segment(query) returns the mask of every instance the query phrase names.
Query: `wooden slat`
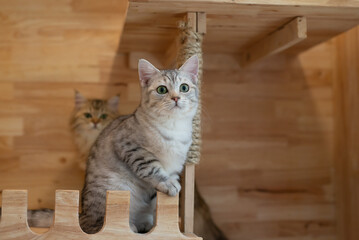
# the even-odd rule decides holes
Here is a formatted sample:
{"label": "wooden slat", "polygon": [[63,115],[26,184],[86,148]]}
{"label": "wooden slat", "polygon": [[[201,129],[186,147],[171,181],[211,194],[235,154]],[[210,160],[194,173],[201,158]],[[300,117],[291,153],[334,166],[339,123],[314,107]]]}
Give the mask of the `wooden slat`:
{"label": "wooden slat", "polygon": [[157,194],[157,198],[156,213],[157,219],[155,228],[155,232],[162,233],[166,233],[166,232],[171,234],[176,233],[180,233],[179,230],[179,221],[178,204],[179,198],[178,200],[178,195],[175,197],[169,197],[167,196],[163,193],[158,192]]}
{"label": "wooden slat", "polygon": [[22,118],[16,117],[1,117],[0,115],[0,129],[1,135],[6,136],[19,136],[23,135],[24,131],[24,123]]}
{"label": "wooden slat", "polygon": [[175,68],[176,66],[177,55],[179,47],[179,41],[178,37],[175,37],[172,42],[167,49],[164,55],[165,56],[161,56],[164,60],[163,62],[164,68],[168,69]]}
{"label": "wooden slat", "polygon": [[182,184],[181,184],[183,187],[181,195],[181,230],[186,233],[193,233],[194,225],[194,195],[195,173],[195,165],[193,164],[186,164],[182,177]]}
{"label": "wooden slat", "polygon": [[[273,1],[263,0],[182,0],[178,1],[178,0],[174,2],[180,3],[187,5],[195,3],[201,4],[202,3],[207,3],[208,5],[213,4],[213,6],[209,6],[209,8],[214,10],[215,4],[220,4],[231,3],[232,5],[236,4],[241,5],[241,4],[245,5],[249,4],[254,5],[258,5],[267,6],[265,5],[273,6],[271,5],[278,6],[282,5],[287,6],[324,6],[322,5],[333,7],[358,7],[359,3],[355,1],[349,0],[320,1],[314,0],[277,0]],[[166,2],[166,0],[152,0],[151,2],[157,3],[157,4]],[[146,2],[146,0],[136,0],[136,2]]]}
{"label": "wooden slat", "polygon": [[71,230],[71,232],[82,232],[79,225],[79,191],[63,190],[57,190],[56,193],[55,209],[54,222],[54,230],[59,232],[63,231],[67,231]]}
{"label": "wooden slat", "polygon": [[305,17],[297,17],[276,31],[270,34],[262,39],[258,42],[252,45],[241,54],[240,61],[242,66],[248,65],[260,59],[283,51],[302,41],[307,38],[307,22]]}
{"label": "wooden slat", "polygon": [[161,61],[161,57],[163,57],[159,54],[152,53],[148,52],[132,52],[128,54],[129,58],[129,67],[132,69],[137,70],[138,68],[138,63],[139,59],[145,59],[152,63],[155,67],[159,69],[163,69],[164,68],[164,64]]}
{"label": "wooden slat", "polygon": [[107,191],[106,212],[106,216],[104,225],[105,225],[104,231],[115,232],[119,232],[125,234],[131,234],[132,232],[129,225],[129,218],[130,196],[130,192],[126,191]]}
{"label": "wooden slat", "polygon": [[0,224],[0,233],[1,239],[23,239],[23,237],[30,239],[33,235],[28,227],[27,220],[27,190],[3,190],[2,201],[2,210],[1,208],[2,214]]}
{"label": "wooden slat", "polygon": [[[46,229],[36,229],[36,233],[32,232],[27,224],[27,191],[23,190],[4,190],[3,196],[2,213],[2,218],[0,224],[0,236],[1,240],[21,240],[42,239],[55,240],[59,239],[96,240],[114,240],[118,239],[133,240],[137,239],[158,240],[200,240],[202,239],[192,234],[183,235],[179,230],[178,221],[178,197],[170,197],[162,193],[157,193],[157,211],[154,230],[144,235],[134,234],[129,227],[129,219],[130,193],[112,191],[108,192],[105,226],[97,234],[87,234],[82,231],[79,225],[78,213],[79,201],[79,192],[71,190],[58,190],[56,193],[56,199],[54,225],[47,231],[43,231]],[[36,234],[41,232],[41,235]]]}
{"label": "wooden slat", "polygon": [[337,239],[354,240],[359,238],[358,225],[359,227],[359,190],[358,186],[359,178],[359,152],[358,148],[359,136],[359,81],[359,29],[355,28],[349,32],[339,37],[336,42],[337,48],[337,73],[334,84],[335,98],[335,122],[336,130],[335,149],[336,183],[337,197],[338,234]]}
{"label": "wooden slat", "polygon": [[10,100],[14,99],[14,87],[12,83],[2,82],[0,82],[0,100]]}

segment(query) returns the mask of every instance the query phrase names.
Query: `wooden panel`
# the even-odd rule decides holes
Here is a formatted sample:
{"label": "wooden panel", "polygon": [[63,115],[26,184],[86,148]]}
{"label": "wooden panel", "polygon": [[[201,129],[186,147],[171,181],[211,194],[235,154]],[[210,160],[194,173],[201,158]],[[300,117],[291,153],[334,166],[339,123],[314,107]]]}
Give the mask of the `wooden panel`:
{"label": "wooden panel", "polygon": [[121,103],[120,114],[130,114],[137,106],[139,99],[134,99],[128,91],[129,84],[138,84],[136,71],[127,70],[127,57],[117,52],[119,42],[124,23],[127,2],[120,0],[102,2],[77,0],[71,1],[58,1],[36,0],[32,2],[17,0],[9,2],[1,0],[0,58],[0,188],[29,189],[29,208],[54,207],[55,199],[55,189],[81,189],[84,175],[76,166],[77,156],[68,123],[74,104],[74,89],[78,90],[86,96],[104,98],[119,94]]}
{"label": "wooden panel", "polygon": [[63,1],[58,2],[43,0],[37,0],[31,3],[20,0],[16,0],[9,4],[5,1],[1,0],[1,28],[0,69],[1,81],[19,82],[30,81],[45,82],[49,81],[68,82],[99,82],[101,78],[101,71],[100,62],[109,58],[113,61],[123,28],[127,7],[127,1],[118,0],[105,2],[75,0],[71,2]]}
{"label": "wooden panel", "polygon": [[10,117],[0,117],[0,132],[5,136],[19,136],[23,135],[23,120],[22,118]]}
{"label": "wooden panel", "polygon": [[353,240],[359,238],[359,233],[358,229],[359,223],[359,190],[358,186],[359,180],[359,152],[358,148],[359,136],[359,81],[359,27],[337,38],[337,76],[335,80],[335,99],[336,121],[336,139],[335,143],[336,149],[335,159],[338,199],[337,205],[338,225],[338,239]]}
{"label": "wooden panel", "polygon": [[[179,231],[178,220],[178,197],[171,197],[162,193],[157,193],[157,204],[156,225],[151,232],[144,234],[136,234],[131,231],[128,225],[129,219],[128,213],[130,201],[130,196],[129,192],[121,192],[109,191],[107,194],[107,214],[104,228],[99,233],[93,234],[86,234],[80,229],[78,216],[79,214],[79,191],[61,190],[56,191],[56,199],[54,225],[46,232],[39,234],[32,232],[28,226],[26,218],[27,212],[27,190],[5,190],[3,197],[3,213],[0,225],[0,235],[2,240],[17,240],[44,239],[53,240],[57,239],[100,240],[112,240],[119,239],[132,240],[136,239],[161,240],[186,240],[202,240],[194,235],[184,235]],[[121,220],[120,224],[109,222],[109,220]],[[126,229],[121,229],[124,225]]]}
{"label": "wooden panel", "polygon": [[276,56],[242,70],[235,70],[224,67],[205,69],[203,91],[203,152],[201,162],[196,171],[196,177],[199,189],[209,204],[216,222],[230,239],[262,239],[285,240],[304,239],[336,239],[336,211],[333,174],[334,130],[333,96],[332,91],[335,45],[330,42],[312,49],[296,57]]}
{"label": "wooden panel", "polygon": [[[278,10],[285,19],[272,19],[274,8],[268,7],[258,10],[246,5],[234,6],[229,4],[226,11],[236,10],[236,15],[208,13],[207,44],[216,44],[205,57],[205,67],[203,91],[203,160],[196,171],[199,189],[212,209],[215,222],[221,227],[230,239],[311,240],[335,240],[337,223],[334,215],[337,211],[338,194],[334,187],[333,169],[340,161],[333,162],[334,142],[334,120],[333,103],[334,96],[332,87],[336,46],[330,41],[295,57],[278,55],[242,70],[238,67],[236,42],[233,46],[230,36],[239,44],[244,44],[247,40],[232,30],[256,20],[256,29],[272,31],[290,20],[296,11],[308,11],[308,34],[314,37],[311,41],[323,41],[321,35],[332,35],[356,22],[351,20],[359,14],[357,9],[339,8],[346,17],[329,20],[323,15],[326,11],[335,13],[338,9],[318,7],[318,1],[301,2],[309,8],[290,6],[299,1],[290,1],[288,15]],[[22,119],[23,127],[20,136],[8,136],[0,130],[0,188],[28,189],[28,208],[55,207],[55,189],[81,189],[84,175],[76,166],[76,153],[67,124],[73,105],[73,93],[75,88],[88,97],[109,97],[120,92],[120,114],[131,113],[139,104],[139,88],[136,70],[128,67],[128,55],[120,52],[118,46],[123,17],[116,9],[120,1],[70,1],[50,1],[0,0],[1,10],[0,83],[0,118]],[[142,48],[151,50],[154,42],[160,51],[172,42],[177,20],[182,18],[183,6],[173,1],[179,12],[166,18],[157,18],[156,14],[140,13],[146,24],[140,27],[131,26],[139,35],[128,35],[124,47],[129,44],[129,37],[136,41],[148,35]],[[347,2],[355,7],[356,1],[325,1],[328,6],[338,6]],[[251,41],[258,40],[268,32],[258,35],[246,28]],[[164,5],[154,9],[162,14],[167,11]],[[320,20],[326,23],[325,29],[314,22]],[[274,4],[284,3],[278,0]]]}
{"label": "wooden panel", "polygon": [[198,11],[207,13],[207,32],[204,44],[204,52],[209,53],[239,53],[277,30],[296,17],[303,16],[307,17],[308,31],[308,38],[288,50],[288,52],[297,53],[309,48],[351,28],[359,23],[359,3],[355,1],[316,1],[244,1],[240,0],[232,1],[224,1],[214,0],[210,1],[196,0],[175,1],[155,0],[150,1],[137,0],[130,1],[129,10],[121,46],[121,51],[126,52],[136,51],[165,53],[171,44],[177,31],[177,24],[185,13]]}

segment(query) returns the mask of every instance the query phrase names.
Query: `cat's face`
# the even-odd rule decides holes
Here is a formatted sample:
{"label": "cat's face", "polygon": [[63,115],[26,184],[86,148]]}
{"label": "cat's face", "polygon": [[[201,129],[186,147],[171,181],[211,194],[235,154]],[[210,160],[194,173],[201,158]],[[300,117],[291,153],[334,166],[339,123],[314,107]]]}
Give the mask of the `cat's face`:
{"label": "cat's face", "polygon": [[193,56],[178,70],[168,70],[160,71],[147,61],[142,59],[139,62],[139,73],[142,90],[142,95],[141,106],[154,115],[157,115],[163,117],[167,116],[184,117],[193,117],[196,111],[198,104],[198,89],[197,84],[198,64],[198,60],[197,56]]}
{"label": "cat's face", "polygon": [[117,96],[111,98],[107,100],[97,99],[87,99],[77,92],[75,94],[75,107],[72,121],[75,128],[78,128],[84,130],[100,131],[118,116],[118,107],[119,97]]}

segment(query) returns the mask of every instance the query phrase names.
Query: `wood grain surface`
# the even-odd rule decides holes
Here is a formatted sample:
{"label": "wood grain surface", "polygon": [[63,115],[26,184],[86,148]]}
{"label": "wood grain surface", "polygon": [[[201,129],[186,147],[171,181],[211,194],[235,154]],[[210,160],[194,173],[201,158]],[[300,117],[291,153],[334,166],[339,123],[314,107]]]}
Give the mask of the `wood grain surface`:
{"label": "wood grain surface", "polygon": [[151,232],[144,234],[136,234],[131,231],[129,224],[129,215],[130,193],[125,191],[108,191],[107,194],[105,223],[103,228],[97,234],[86,234],[81,230],[78,217],[79,209],[79,191],[69,190],[60,190],[56,191],[56,197],[54,223],[52,227],[46,232],[40,234],[32,232],[27,223],[27,190],[4,190],[3,196],[2,217],[0,224],[0,240],[33,240],[37,239],[56,240],[66,239],[83,240],[113,240],[117,239],[130,240],[139,240],[143,239],[150,240],[202,240],[194,235],[184,235],[179,231],[178,218],[178,197],[170,197],[162,193],[157,193],[157,211],[156,216],[157,220],[154,228]]}
{"label": "wood grain surface", "polygon": [[[129,6],[128,15],[120,48],[122,52],[130,52],[135,51],[164,53],[171,48],[173,39],[176,35],[178,22],[186,12],[206,12],[207,23],[206,36],[203,46],[206,53],[235,53],[239,55],[245,53],[248,48],[266,39],[270,35],[283,27],[297,17],[304,16],[307,20],[307,38],[291,47],[287,51],[293,53],[298,53],[327,40],[334,36],[346,31],[359,24],[359,2],[350,0],[338,1],[308,1],[302,0],[286,1],[282,0],[276,1],[218,0],[129,0]],[[276,43],[271,42],[270,45],[275,46]]]}
{"label": "wood grain surface", "polygon": [[335,163],[337,186],[337,198],[338,206],[337,210],[338,228],[338,239],[354,240],[359,238],[359,232],[358,228],[359,224],[359,187],[358,189],[359,180],[359,113],[359,28],[355,28],[347,33],[342,35],[336,39],[337,43],[337,73],[334,86],[335,94],[336,129],[335,156]]}
{"label": "wood grain surface", "polygon": [[[336,171],[341,162],[334,162],[334,128],[337,117],[334,111],[334,91],[333,82],[337,75],[337,48],[349,43],[333,41],[326,42],[297,56],[278,55],[259,62],[245,69],[239,68],[237,55],[223,51],[228,35],[219,35],[218,52],[206,53],[203,92],[203,158],[196,172],[199,188],[204,197],[209,204],[216,222],[231,240],[243,239],[272,240],[334,240],[337,236],[337,224],[348,219],[348,212],[343,219],[337,218],[338,204],[345,204],[335,187],[338,175],[346,172]],[[140,93],[136,70],[128,66],[129,54],[119,51],[120,32],[124,23],[123,1],[59,1],[37,0],[31,2],[19,0],[0,1],[0,189],[28,189],[28,208],[55,207],[55,189],[81,190],[84,174],[77,168],[75,147],[67,124],[73,107],[74,88],[89,97],[108,97],[120,93],[120,114],[128,114],[138,106]],[[208,22],[219,27],[222,22],[245,20],[249,25],[256,15],[240,16],[231,18],[227,16]],[[150,41],[165,45],[157,36],[163,36],[163,30],[152,33]],[[170,19],[158,19],[153,23],[160,24],[165,29],[168,24],[176,23]],[[207,28],[207,41],[211,41],[211,29]],[[332,35],[338,31],[323,30],[325,34]],[[347,25],[338,19],[334,26]],[[331,29],[334,20],[325,22]],[[351,44],[352,35],[347,35],[347,41]],[[266,18],[261,18],[261,23],[266,25]],[[132,37],[139,40],[143,34]],[[327,4],[339,4],[338,0]],[[169,40],[174,36],[164,35]]]}

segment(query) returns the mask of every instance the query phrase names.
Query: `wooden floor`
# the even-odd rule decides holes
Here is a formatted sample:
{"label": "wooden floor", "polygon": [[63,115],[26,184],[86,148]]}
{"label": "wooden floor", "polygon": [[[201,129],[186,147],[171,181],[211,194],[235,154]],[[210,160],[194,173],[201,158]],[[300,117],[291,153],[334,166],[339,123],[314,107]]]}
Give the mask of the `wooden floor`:
{"label": "wooden floor", "polygon": [[[200,190],[211,207],[215,220],[231,240],[333,240],[336,236],[336,195],[334,187],[334,141],[333,84],[336,66],[337,41],[332,40],[294,57],[281,55],[270,58],[244,70],[239,70],[237,65],[230,62],[205,65],[203,95],[204,100],[203,125],[203,159],[196,173]],[[117,52],[124,16],[115,11],[122,6],[120,0],[103,3],[98,1],[52,1],[38,0],[28,3],[20,0],[0,1],[0,188],[29,189],[29,208],[54,207],[55,189],[81,189],[83,175],[77,168],[75,163],[76,155],[68,124],[75,89],[90,97],[103,97],[121,93],[120,108],[121,115],[133,112],[139,101],[139,88],[136,71],[128,68],[128,55]]]}

